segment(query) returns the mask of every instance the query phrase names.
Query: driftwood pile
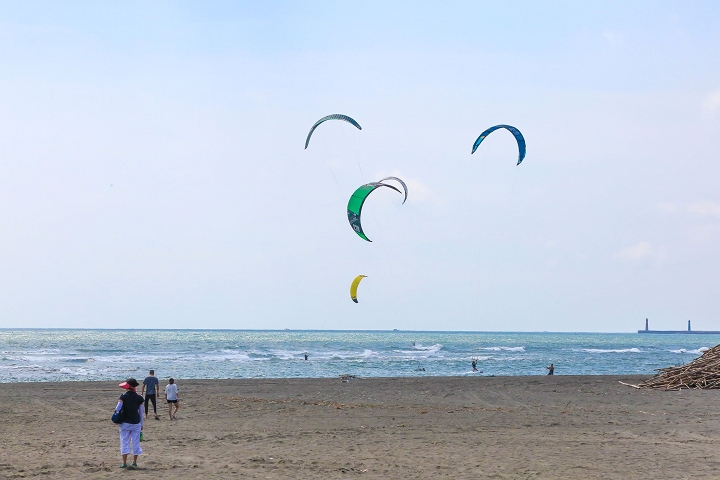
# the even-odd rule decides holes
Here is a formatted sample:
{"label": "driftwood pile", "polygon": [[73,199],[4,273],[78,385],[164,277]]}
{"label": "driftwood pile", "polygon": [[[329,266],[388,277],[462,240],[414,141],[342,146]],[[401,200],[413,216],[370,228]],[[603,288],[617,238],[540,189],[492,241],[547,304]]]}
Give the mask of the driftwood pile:
{"label": "driftwood pile", "polygon": [[720,388],[720,344],[704,352],[700,357],[689,363],[684,365],[659,369],[659,373],[653,377],[637,385],[638,388],[649,388],[670,390],[691,389],[716,389]]}

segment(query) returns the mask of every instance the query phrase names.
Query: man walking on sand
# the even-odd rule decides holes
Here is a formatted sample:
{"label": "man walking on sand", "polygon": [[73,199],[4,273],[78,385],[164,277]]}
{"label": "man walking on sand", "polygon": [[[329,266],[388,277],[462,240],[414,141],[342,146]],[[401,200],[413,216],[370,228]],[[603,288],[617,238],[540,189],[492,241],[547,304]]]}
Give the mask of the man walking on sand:
{"label": "man walking on sand", "polygon": [[[169,414],[170,420],[174,420],[177,412],[179,408],[178,387],[175,383],[173,378],[170,378],[168,384],[165,388],[166,401],[167,401],[169,409]],[[172,410],[174,405],[174,411]]]}
{"label": "man walking on sand", "polygon": [[[158,391],[159,381],[154,375],[154,370],[149,370],[149,376],[143,380],[142,394],[145,398],[144,402],[145,412],[145,419],[147,419],[149,402],[152,402],[155,419],[160,421],[160,419],[157,413],[157,405],[156,403]],[[146,392],[146,387],[147,389],[147,395]]]}

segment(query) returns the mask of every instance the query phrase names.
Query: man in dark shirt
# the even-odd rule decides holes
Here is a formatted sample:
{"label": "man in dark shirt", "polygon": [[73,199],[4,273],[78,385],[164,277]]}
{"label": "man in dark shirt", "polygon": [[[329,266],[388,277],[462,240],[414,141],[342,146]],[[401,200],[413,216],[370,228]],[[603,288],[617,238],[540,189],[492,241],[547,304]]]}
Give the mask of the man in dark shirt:
{"label": "man in dark shirt", "polygon": [[149,376],[144,379],[143,384],[142,390],[142,394],[145,398],[144,402],[145,410],[145,419],[148,415],[148,409],[149,403],[147,402],[152,402],[155,418],[157,420],[159,420],[159,416],[157,415],[156,398],[159,383],[158,379],[154,375],[154,370],[149,370]]}

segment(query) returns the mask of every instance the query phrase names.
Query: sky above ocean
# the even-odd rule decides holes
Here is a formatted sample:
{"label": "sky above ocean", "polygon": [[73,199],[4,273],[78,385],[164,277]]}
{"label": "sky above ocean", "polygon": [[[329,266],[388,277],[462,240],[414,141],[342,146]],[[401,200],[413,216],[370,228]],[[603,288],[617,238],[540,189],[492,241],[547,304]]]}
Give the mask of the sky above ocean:
{"label": "sky above ocean", "polygon": [[[0,22],[0,327],[481,330],[486,331],[635,331],[649,318],[653,329],[683,329],[690,318],[697,330],[720,330],[720,251],[720,161],[720,4],[716,2],[168,2],[1,2]],[[404,179],[410,189],[407,202],[389,188],[372,194],[362,224],[372,243],[362,241],[347,224],[346,204],[355,187],[391,174]],[[514,137],[504,130],[491,134],[473,156],[469,153],[478,134],[495,123],[517,126],[525,135],[528,155],[519,167]],[[350,114],[362,127],[361,131],[339,121],[321,125],[304,151],[305,136],[315,120],[332,113]],[[350,281],[364,273],[356,304],[349,299]]]}

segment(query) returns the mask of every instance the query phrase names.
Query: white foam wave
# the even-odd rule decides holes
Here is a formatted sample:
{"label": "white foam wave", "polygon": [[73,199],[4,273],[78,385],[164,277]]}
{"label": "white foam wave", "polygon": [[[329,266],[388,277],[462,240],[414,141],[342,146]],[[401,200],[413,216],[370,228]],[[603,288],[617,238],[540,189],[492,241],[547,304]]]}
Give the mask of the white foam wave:
{"label": "white foam wave", "polygon": [[[204,361],[208,361],[237,362],[250,361],[251,357],[247,354],[241,353],[239,352],[225,351],[220,354],[213,354],[199,355],[197,359]],[[256,358],[253,360],[262,360],[262,358]]]}
{"label": "white foam wave", "polygon": [[27,355],[56,355],[62,353],[60,349],[38,349],[34,350],[23,350],[7,351],[3,351],[3,353],[11,353]]}
{"label": "white foam wave", "polygon": [[97,373],[93,370],[81,368],[61,368],[59,371],[61,374],[79,376],[86,376],[91,375]]}
{"label": "white foam wave", "polygon": [[490,347],[482,347],[478,348],[481,350],[492,351],[499,351],[520,352],[525,352],[525,348],[522,346],[515,347],[497,346],[494,346]]}
{"label": "white foam wave", "polygon": [[424,346],[420,344],[418,344],[413,346],[414,349],[417,350],[435,353],[441,350],[443,346],[442,344],[436,344],[429,346]]}
{"label": "white foam wave", "polygon": [[700,348],[692,350],[687,350],[682,348],[680,349],[674,350],[670,350],[671,353],[676,353],[681,354],[685,353],[692,354],[696,354],[698,355],[704,353],[704,352],[709,350],[709,348],[707,347],[700,347]]}
{"label": "white foam wave", "polygon": [[49,362],[90,362],[95,360],[93,358],[68,355],[30,355],[27,354],[23,355],[9,355],[5,358],[12,361],[20,361],[36,363]]}
{"label": "white foam wave", "polygon": [[625,349],[581,349],[582,352],[589,353],[643,353],[637,348],[629,348]]}

